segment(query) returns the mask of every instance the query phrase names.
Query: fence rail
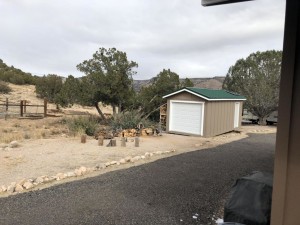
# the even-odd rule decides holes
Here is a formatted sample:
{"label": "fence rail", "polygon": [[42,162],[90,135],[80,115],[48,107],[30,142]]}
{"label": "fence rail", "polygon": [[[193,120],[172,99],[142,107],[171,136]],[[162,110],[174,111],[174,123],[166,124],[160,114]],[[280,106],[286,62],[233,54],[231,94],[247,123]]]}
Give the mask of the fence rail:
{"label": "fence rail", "polygon": [[[10,99],[6,98],[6,101],[0,101],[0,107],[2,106],[4,110],[1,110],[2,113],[5,113],[5,115],[18,115],[21,117],[39,115],[45,117],[47,117],[47,99],[44,99],[44,104],[29,104],[29,101],[25,100],[21,100],[19,103],[13,102],[9,102],[9,100]],[[43,108],[43,110],[42,112],[38,112],[38,108]],[[33,108],[37,110],[35,112],[32,110]],[[14,110],[11,109],[13,108]]]}

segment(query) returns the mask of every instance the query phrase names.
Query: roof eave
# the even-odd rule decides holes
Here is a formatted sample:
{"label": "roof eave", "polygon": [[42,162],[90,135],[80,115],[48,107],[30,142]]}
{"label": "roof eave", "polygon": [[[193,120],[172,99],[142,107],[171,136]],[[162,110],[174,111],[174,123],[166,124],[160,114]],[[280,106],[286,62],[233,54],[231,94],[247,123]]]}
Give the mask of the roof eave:
{"label": "roof eave", "polygon": [[184,91],[199,97],[204,99],[208,101],[243,101],[247,100],[245,98],[237,99],[215,99],[207,98],[207,97],[194,92],[185,88],[183,89],[181,89],[177,91],[164,96],[163,97],[163,98],[167,98],[171,96],[175,95],[179,93],[184,92]]}

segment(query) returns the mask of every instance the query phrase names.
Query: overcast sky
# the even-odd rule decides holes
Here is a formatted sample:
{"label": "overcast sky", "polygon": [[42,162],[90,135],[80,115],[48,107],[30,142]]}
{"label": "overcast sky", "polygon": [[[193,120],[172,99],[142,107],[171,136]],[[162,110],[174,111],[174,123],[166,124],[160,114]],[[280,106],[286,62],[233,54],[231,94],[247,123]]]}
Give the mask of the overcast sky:
{"label": "overcast sky", "polygon": [[225,76],[229,67],[235,63],[238,59],[247,57],[251,52],[270,50],[282,50],[285,6],[285,0],[263,0],[212,7],[201,7],[201,0],[0,0],[0,59],[9,65],[37,75],[57,74],[63,76],[73,75],[78,77],[85,75],[76,70],[76,65],[87,59],[91,58],[93,53],[101,47],[109,48],[114,47],[121,51],[125,51],[129,60],[136,61],[139,65],[134,79],[147,79],[155,76],[163,69],[170,69],[183,77],[202,77]]}

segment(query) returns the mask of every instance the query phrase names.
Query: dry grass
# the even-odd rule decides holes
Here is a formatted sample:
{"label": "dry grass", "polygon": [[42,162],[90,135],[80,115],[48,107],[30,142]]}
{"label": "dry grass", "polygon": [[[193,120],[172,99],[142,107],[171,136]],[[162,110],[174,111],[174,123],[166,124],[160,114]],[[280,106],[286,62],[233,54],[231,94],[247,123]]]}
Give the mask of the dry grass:
{"label": "dry grass", "polygon": [[[18,107],[9,107],[10,116],[5,114],[5,106],[0,106],[0,143],[9,143],[14,140],[35,139],[40,139],[56,137],[64,135],[71,136],[81,135],[81,132],[73,133],[68,129],[67,124],[62,122],[64,118],[54,118],[50,117],[41,119],[18,119],[20,108]],[[14,103],[18,104],[21,100],[27,100],[28,103],[35,105],[35,104],[42,105],[44,100],[36,97],[35,88],[33,85],[19,85],[9,84],[9,87],[13,90],[8,94],[4,94],[0,95],[0,102],[5,102],[6,98],[8,98],[10,103]],[[95,115],[99,115],[94,107],[83,107],[75,104],[72,108],[61,109],[60,113],[66,117],[71,118],[76,118],[75,114]],[[43,113],[43,107],[27,107],[27,113],[30,113],[34,115],[38,113]],[[111,114],[112,112],[112,107],[103,105],[98,105],[104,113]],[[56,105],[48,103],[48,113],[52,114],[56,111]]]}
{"label": "dry grass", "polygon": [[0,131],[0,143],[9,143],[16,140],[18,141],[26,139],[39,139],[55,137],[60,136],[63,134],[68,134],[68,130],[66,126],[60,122],[62,118],[46,118],[42,119],[36,120],[25,119],[14,119],[0,120],[0,126],[3,127]]}

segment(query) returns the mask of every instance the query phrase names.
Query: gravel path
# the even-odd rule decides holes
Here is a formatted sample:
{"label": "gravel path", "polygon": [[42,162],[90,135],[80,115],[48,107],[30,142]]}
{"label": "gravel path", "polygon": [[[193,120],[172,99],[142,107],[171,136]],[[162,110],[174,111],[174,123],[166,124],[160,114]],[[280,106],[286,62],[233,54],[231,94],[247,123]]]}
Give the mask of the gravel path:
{"label": "gravel path", "polygon": [[215,224],[212,220],[213,214],[217,217],[220,210],[234,180],[255,170],[273,172],[273,160],[275,144],[275,134],[251,134],[249,138],[223,145],[210,149],[186,153],[163,159],[147,164],[123,170],[112,172],[98,176],[56,186],[33,192],[29,192],[0,199],[0,225],[19,224],[27,225],[36,224],[123,224]]}

